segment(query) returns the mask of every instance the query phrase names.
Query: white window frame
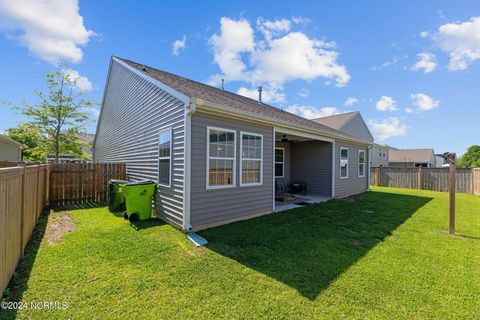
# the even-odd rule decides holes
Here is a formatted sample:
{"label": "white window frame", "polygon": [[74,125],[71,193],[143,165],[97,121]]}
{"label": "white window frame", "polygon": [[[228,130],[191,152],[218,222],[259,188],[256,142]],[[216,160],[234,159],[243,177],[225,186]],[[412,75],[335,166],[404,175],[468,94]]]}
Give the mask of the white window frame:
{"label": "white window frame", "polygon": [[[275,178],[284,178],[285,174],[284,175],[285,163],[285,148],[281,147],[275,147],[274,158],[274,175],[275,173],[275,168],[276,164],[282,164],[282,175],[280,176],[276,176],[275,174]],[[282,150],[282,162],[277,162],[275,156],[276,158],[276,152],[277,148],[278,150]]]}
{"label": "white window frame", "polygon": [[[339,173],[340,179],[348,179],[349,175],[349,149],[346,147],[340,147],[339,160]],[[347,165],[346,176],[342,177],[341,162],[342,159],[344,159],[342,156],[342,150],[347,150]]]}
{"label": "white window frame", "polygon": [[[240,187],[256,186],[260,186],[263,185],[263,161],[264,157],[263,152],[264,138],[262,134],[255,133],[243,131],[240,131],[240,170],[239,174],[240,178]],[[254,136],[261,137],[261,157],[260,159],[250,158],[243,158],[243,135],[250,135]],[[260,161],[260,182],[256,183],[243,183],[243,160]]]}
{"label": "white window frame", "polygon": [[[173,131],[171,127],[163,129],[159,132],[158,141],[158,163],[162,160],[169,159],[169,183],[167,184],[160,183],[160,164],[158,164],[158,177],[157,181],[159,186],[167,187],[169,188],[171,187],[172,177],[172,160],[173,148],[172,150],[173,142]],[[163,132],[169,132],[170,134],[170,155],[167,157],[160,157],[160,137]]]}
{"label": "white window frame", "polygon": [[[366,167],[365,169],[366,162],[366,154],[365,150],[358,150],[358,177],[363,177],[361,178],[365,177],[365,172]],[[363,153],[364,155],[364,160],[363,164],[364,166],[363,175],[360,175],[360,154]]]}
{"label": "white window frame", "polygon": [[[223,189],[232,188],[236,187],[236,147],[237,142],[236,137],[236,130],[229,129],[218,127],[211,126],[207,126],[206,145],[207,143],[206,154],[206,189],[208,190]],[[210,138],[209,140],[211,130],[216,130],[221,131],[230,132],[234,134],[234,158],[220,157],[210,157]],[[211,186],[209,184],[209,171],[210,167],[209,164],[211,159],[214,160],[233,160],[232,175],[232,184],[227,185]]]}

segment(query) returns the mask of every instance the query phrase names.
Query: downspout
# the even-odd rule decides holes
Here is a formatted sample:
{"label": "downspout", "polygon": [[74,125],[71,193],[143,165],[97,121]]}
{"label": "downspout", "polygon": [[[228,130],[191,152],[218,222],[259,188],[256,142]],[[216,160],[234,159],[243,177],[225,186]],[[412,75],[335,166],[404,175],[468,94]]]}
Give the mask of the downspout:
{"label": "downspout", "polygon": [[187,231],[191,230],[190,209],[191,193],[191,127],[191,117],[195,112],[197,108],[196,104],[189,101],[189,99],[185,103],[185,130],[184,145],[185,149],[184,166],[184,199],[183,230]]}

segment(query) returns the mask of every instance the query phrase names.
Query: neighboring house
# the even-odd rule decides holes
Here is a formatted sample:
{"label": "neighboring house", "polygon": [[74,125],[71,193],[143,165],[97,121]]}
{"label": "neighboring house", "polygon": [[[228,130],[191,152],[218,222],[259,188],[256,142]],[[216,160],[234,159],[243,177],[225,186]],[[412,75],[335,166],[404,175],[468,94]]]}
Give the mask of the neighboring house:
{"label": "neighboring house", "polygon": [[197,230],[265,214],[276,211],[275,192],[276,178],[291,181],[300,181],[308,186],[308,194],[329,197],[343,197],[366,191],[369,185],[369,167],[368,150],[373,141],[367,136],[346,133],[248,98],[127,60],[112,57],[94,143],[93,154],[95,162],[126,162],[128,177],[133,180],[151,179],[158,183],[158,191],[155,200],[156,213],[164,220],[184,230]]}
{"label": "neighboring house", "polygon": [[399,150],[390,150],[389,155],[389,167],[401,167],[405,168],[412,167],[436,167],[436,161],[434,151],[433,149],[403,149]]}
{"label": "neighboring house", "polygon": [[22,144],[3,135],[0,135],[0,161],[7,161],[18,162],[22,161]]}
{"label": "neighboring house", "polygon": [[88,144],[89,146],[83,148],[83,151],[88,154],[91,160],[93,155],[92,148],[95,136],[95,134],[91,134],[87,133],[83,134],[83,133],[78,135],[79,140],[80,140],[83,142]]}
{"label": "neighboring house", "polygon": [[443,157],[443,154],[435,154],[436,166],[438,168],[445,167],[449,167],[448,161]]}
{"label": "neighboring house", "polygon": [[385,167],[389,166],[389,158],[390,150],[398,150],[395,148],[391,147],[387,145],[382,145],[374,143],[373,148],[372,147],[371,166],[374,167]]}

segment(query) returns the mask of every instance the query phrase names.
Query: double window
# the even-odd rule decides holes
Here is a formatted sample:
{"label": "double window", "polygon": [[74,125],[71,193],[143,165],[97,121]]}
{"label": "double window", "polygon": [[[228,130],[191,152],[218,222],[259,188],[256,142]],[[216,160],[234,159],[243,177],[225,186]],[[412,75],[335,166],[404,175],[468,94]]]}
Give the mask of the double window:
{"label": "double window", "polygon": [[284,148],[275,148],[275,160],[274,158],[275,164],[275,177],[278,178],[283,178],[284,176]]}
{"label": "double window", "polygon": [[363,150],[359,150],[358,153],[358,176],[361,177],[365,177],[365,151]]}
{"label": "double window", "polygon": [[158,167],[159,171],[158,183],[163,186],[170,187],[171,185],[171,166],[172,132],[171,128],[169,128],[160,132],[159,139],[159,163]]}
{"label": "double window", "polygon": [[240,186],[247,186],[260,185],[262,184],[263,150],[263,136],[260,134],[241,132],[241,143],[240,182]]}
{"label": "double window", "polygon": [[348,177],[348,169],[349,171],[348,165],[349,167],[348,158],[348,148],[345,148],[341,147],[340,150],[340,178],[343,179],[349,178]]}
{"label": "double window", "polygon": [[211,189],[231,187],[235,186],[235,172],[236,144],[235,131],[231,130],[211,127],[207,127],[207,132],[208,141],[207,150],[207,189]]}

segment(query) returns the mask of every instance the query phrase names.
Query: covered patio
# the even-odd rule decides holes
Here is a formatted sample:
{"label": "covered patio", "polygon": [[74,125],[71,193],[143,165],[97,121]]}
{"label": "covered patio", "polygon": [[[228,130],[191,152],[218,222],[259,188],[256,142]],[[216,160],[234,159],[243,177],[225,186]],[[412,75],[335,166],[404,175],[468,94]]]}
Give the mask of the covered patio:
{"label": "covered patio", "polygon": [[332,198],[334,182],[333,180],[334,146],[334,141],[330,139],[291,131],[277,129],[275,133],[275,151],[274,160],[275,182],[275,211],[278,212],[311,204],[326,201]]}

